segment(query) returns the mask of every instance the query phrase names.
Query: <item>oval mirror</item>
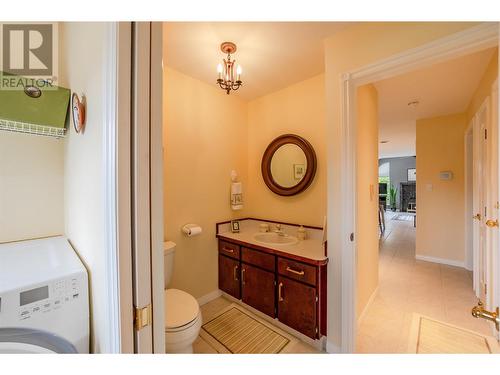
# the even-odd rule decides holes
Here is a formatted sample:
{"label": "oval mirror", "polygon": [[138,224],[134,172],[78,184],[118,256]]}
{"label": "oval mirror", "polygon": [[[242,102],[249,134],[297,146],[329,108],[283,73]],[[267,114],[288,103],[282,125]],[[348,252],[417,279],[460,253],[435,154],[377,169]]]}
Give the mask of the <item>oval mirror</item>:
{"label": "oval mirror", "polygon": [[285,134],[272,141],[264,153],[261,166],[263,178],[267,186],[274,192],[279,195],[288,196],[297,194],[303,191],[312,183],[316,170],[316,156],[314,150],[308,141],[299,136],[291,134]]}

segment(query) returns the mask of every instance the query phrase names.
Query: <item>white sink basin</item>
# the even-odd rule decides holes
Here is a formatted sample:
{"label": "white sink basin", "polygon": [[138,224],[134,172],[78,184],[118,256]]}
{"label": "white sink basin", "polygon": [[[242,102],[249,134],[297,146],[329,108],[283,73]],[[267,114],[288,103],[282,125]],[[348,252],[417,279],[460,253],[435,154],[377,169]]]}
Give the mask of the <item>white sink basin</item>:
{"label": "white sink basin", "polygon": [[274,233],[256,233],[253,237],[257,242],[265,244],[284,245],[290,245],[298,243],[298,239],[295,237],[287,235],[281,235]]}

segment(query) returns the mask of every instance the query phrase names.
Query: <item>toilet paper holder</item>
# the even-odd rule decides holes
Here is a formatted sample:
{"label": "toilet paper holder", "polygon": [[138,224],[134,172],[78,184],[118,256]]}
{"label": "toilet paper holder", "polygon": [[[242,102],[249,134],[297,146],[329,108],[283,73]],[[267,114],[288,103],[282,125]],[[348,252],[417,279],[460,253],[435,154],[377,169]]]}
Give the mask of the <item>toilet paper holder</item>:
{"label": "toilet paper holder", "polygon": [[196,224],[186,224],[182,227],[182,231],[186,236],[190,237],[198,235],[202,233],[202,227]]}

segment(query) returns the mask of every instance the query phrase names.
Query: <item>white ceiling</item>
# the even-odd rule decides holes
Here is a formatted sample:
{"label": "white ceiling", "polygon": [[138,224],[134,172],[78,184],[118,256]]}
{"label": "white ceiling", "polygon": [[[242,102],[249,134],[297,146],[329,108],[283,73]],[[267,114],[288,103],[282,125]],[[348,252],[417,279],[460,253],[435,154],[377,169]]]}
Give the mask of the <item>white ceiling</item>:
{"label": "white ceiling", "polygon": [[220,50],[220,44],[225,41],[231,41],[237,44],[237,51],[234,55],[237,64],[241,65],[243,72],[242,76],[243,86],[235,94],[247,100],[253,99],[324,72],[324,52],[323,39],[350,25],[349,23],[329,22],[238,22],[234,23],[224,22],[165,22],[164,27],[164,46],[166,50],[166,65],[185,74],[215,86],[217,77],[217,65],[225,56]]}
{"label": "white ceiling", "polygon": [[[423,69],[398,76],[375,83],[379,100],[379,141],[388,139],[389,143],[379,144],[379,157],[415,156],[416,119],[428,118],[443,115],[458,113],[465,111],[493,54],[497,49],[492,48],[434,65]],[[417,99],[420,103],[413,109],[408,103]]]}

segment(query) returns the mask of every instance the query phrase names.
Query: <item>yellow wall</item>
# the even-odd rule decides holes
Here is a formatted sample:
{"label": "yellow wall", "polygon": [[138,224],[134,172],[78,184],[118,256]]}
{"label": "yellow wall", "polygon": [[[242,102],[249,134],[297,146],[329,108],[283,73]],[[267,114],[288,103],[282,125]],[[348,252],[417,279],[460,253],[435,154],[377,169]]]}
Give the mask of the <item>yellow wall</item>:
{"label": "yellow wall", "polygon": [[[465,213],[464,164],[464,134],[471,120],[487,96],[491,95],[491,87],[498,75],[498,54],[496,50],[464,114],[454,115],[421,120],[417,121],[417,168],[419,177],[417,181],[418,211],[418,221],[416,243],[416,251],[417,255],[451,260],[460,264],[465,261],[464,217]],[[454,175],[452,182],[439,180],[438,172],[444,170],[452,170]],[[429,192],[429,184],[433,186]]]}
{"label": "yellow wall", "polygon": [[414,23],[394,22],[390,23],[383,22],[379,23],[365,23],[353,25],[325,40],[325,75],[326,111],[326,122],[328,151],[327,158],[328,167],[327,174],[328,195],[327,200],[328,222],[328,247],[330,258],[334,260],[329,262],[328,271],[331,282],[335,287],[328,289],[328,347],[332,350],[339,350],[342,342],[341,309],[342,244],[344,240],[342,211],[343,197],[341,189],[341,182],[343,178],[341,153],[344,148],[340,118],[342,109],[341,96],[341,80],[342,74],[387,58],[391,56],[474,26],[479,23],[455,22],[418,22]]}
{"label": "yellow wall", "polygon": [[[249,180],[247,213],[253,217],[310,225],[322,226],[324,217],[326,213],[326,144],[324,74],[314,77],[252,101],[248,105],[248,176]],[[306,191],[295,196],[287,197],[280,196],[270,191],[263,181],[261,173],[261,162],[263,153],[270,142],[278,136],[287,133],[296,134],[308,140],[315,150],[318,164],[316,175],[313,182]]]}
{"label": "yellow wall", "polygon": [[[459,263],[463,263],[465,259],[464,218],[465,211],[464,194],[464,135],[467,124],[465,114],[456,114],[426,119],[416,120],[416,167],[418,172],[417,185],[418,209],[416,243],[416,255],[443,259]],[[438,173],[442,171],[450,171],[454,174],[452,180],[441,180]]]}
{"label": "yellow wall", "polygon": [[71,22],[61,24],[59,29],[60,41],[59,55],[60,59],[60,77],[62,86],[71,88],[74,92],[84,93],[87,99],[86,123],[84,134],[76,134],[73,127],[69,126],[64,148],[64,193],[65,233],[87,268],[90,282],[91,326],[91,352],[107,352],[109,340],[108,333],[109,324],[106,307],[110,302],[104,286],[107,280],[106,255],[104,194],[105,177],[103,173],[104,141],[104,103],[102,99],[106,90],[106,79],[102,67],[106,66],[108,58],[105,52],[108,26],[106,23],[78,23]]}
{"label": "yellow wall", "polygon": [[64,234],[64,140],[32,135],[0,131],[0,243],[4,242]]}
{"label": "yellow wall", "polygon": [[466,111],[467,119],[468,124],[472,118],[475,114],[484,101],[487,96],[491,95],[491,91],[492,85],[498,76],[498,49],[493,54],[493,55],[489,64],[476,90]]}
{"label": "yellow wall", "polygon": [[370,84],[358,88],[357,93],[357,200],[358,207],[357,212],[357,316],[359,317],[378,285],[378,256],[379,252],[378,235],[378,96],[375,87]]}
{"label": "yellow wall", "polygon": [[[229,202],[230,173],[233,169],[237,171],[243,184],[245,207],[250,204],[245,197],[247,186],[247,105],[235,95],[228,95],[215,85],[208,85],[169,68],[164,68],[164,178],[165,194],[164,198],[165,238],[177,244],[173,280],[169,286],[185,290],[198,298],[218,289],[217,268],[217,242],[215,236],[215,222],[245,215],[242,211],[231,211]],[[181,227],[187,223],[196,223],[202,226],[203,234],[189,238],[181,233]]]}

